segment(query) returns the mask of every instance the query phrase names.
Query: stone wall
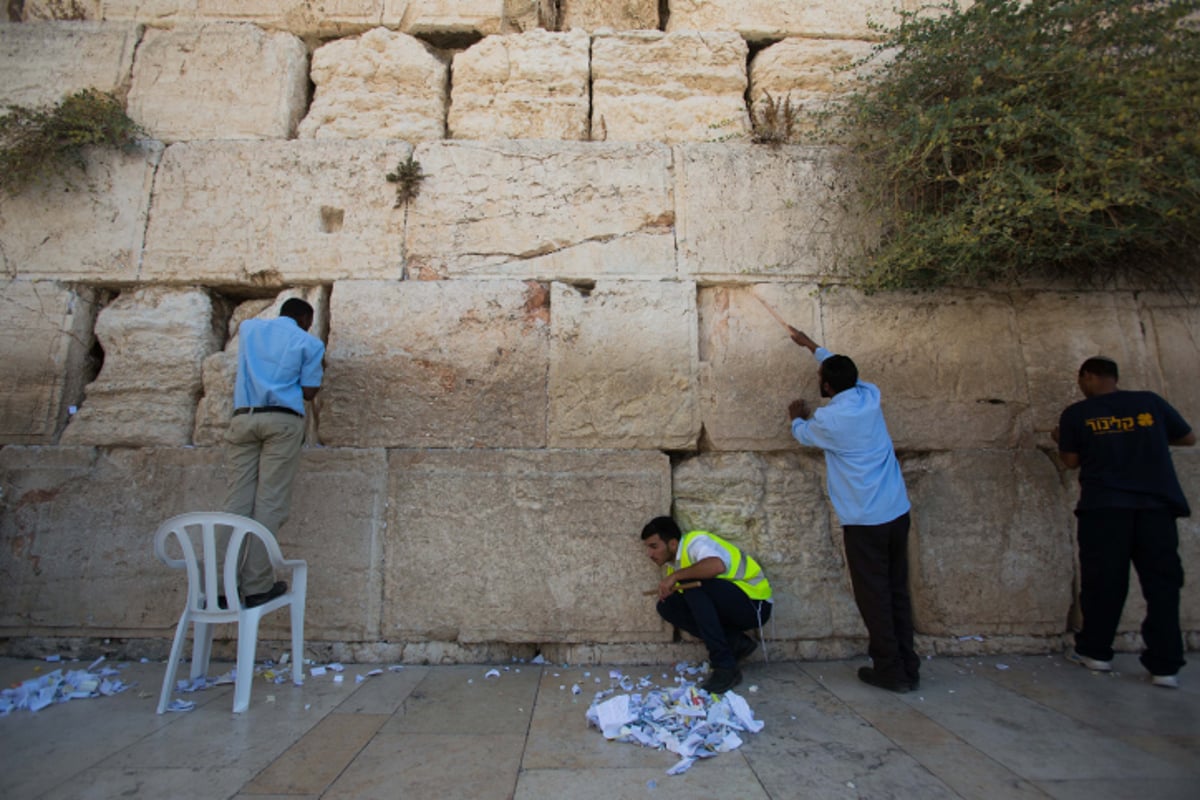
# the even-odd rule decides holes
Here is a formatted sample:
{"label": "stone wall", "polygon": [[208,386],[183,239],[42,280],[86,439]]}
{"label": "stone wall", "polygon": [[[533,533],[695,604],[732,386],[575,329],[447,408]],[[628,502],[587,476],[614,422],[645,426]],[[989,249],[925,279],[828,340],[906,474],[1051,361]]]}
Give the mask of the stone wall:
{"label": "stone wall", "polygon": [[[326,381],[312,416],[291,517],[278,534],[285,554],[311,563],[307,631],[312,648],[347,658],[449,661],[534,654],[571,661],[697,657],[696,645],[676,642],[641,592],[656,582],[636,535],[648,518],[673,511],[684,524],[718,531],[759,557],[776,590],[771,657],[831,657],[863,652],[865,635],[850,592],[838,522],[825,496],[823,458],[791,441],[785,408],[794,397],[817,398],[814,361],[789,340],[763,303],[857,363],[880,388],[914,503],[912,587],[924,653],[1058,649],[1072,621],[1076,572],[1072,530],[1076,477],[1059,466],[1047,433],[1077,393],[1073,377],[1081,359],[1101,351],[1121,361],[1123,385],[1162,391],[1193,423],[1200,419],[1200,315],[1193,297],[1121,287],[1047,287],[864,295],[848,287],[841,268],[878,235],[877,223],[850,207],[853,184],[832,147],[752,145],[751,112],[766,96],[820,109],[857,79],[840,68],[870,49],[868,19],[891,21],[893,2],[784,3],[658,0],[322,0],[91,0],[77,3],[25,0],[21,22],[0,23],[0,103],[45,103],[89,85],[118,93],[152,137],[130,152],[86,152],[84,171],[47,178],[0,204],[0,501],[0,634],[10,652],[30,652],[47,640],[159,654],[182,601],[182,579],[152,558],[151,533],[169,515],[222,505],[221,439],[229,418],[238,323],[302,295],[318,309],[314,332],[328,343]],[[411,156],[425,174],[416,199],[400,206],[386,175]],[[1200,509],[1200,453],[1175,456],[1190,501]],[[1186,586],[1182,613],[1192,646],[1200,645],[1200,589]],[[1179,528],[1185,564],[1200,558],[1200,525],[1185,519]],[[1130,600],[1121,645],[1135,647],[1141,600]],[[265,635],[285,636],[282,618]]]}

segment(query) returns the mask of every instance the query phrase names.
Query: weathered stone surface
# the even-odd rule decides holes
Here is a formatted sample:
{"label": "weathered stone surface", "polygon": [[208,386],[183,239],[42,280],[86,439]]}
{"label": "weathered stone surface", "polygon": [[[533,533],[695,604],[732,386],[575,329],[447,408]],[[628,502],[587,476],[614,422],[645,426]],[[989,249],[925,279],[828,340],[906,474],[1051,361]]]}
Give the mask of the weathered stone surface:
{"label": "weathered stone surface", "polygon": [[585,293],[559,282],[552,286],[549,388],[550,405],[549,446],[638,449],[694,449],[699,436],[700,422],[697,386],[696,288],[693,282],[603,282]]}
{"label": "weathered stone surface", "polygon": [[416,35],[491,35],[516,29],[523,30],[536,26],[537,18],[536,4],[530,0],[384,0],[383,24]]}
{"label": "weathered stone surface", "polygon": [[[326,321],[328,317],[328,291],[323,287],[312,287],[308,289],[290,289],[281,293],[273,300],[252,300],[241,303],[233,311],[228,328],[228,337],[223,349],[208,356],[203,362],[203,394],[197,407],[193,440],[196,445],[214,445],[222,443],[234,408],[233,399],[236,376],[238,347],[237,330],[241,322],[250,318],[268,319],[278,317],[280,308],[287,299],[298,296],[314,307],[314,321],[309,333],[323,340],[327,338]],[[306,441],[313,444],[318,441],[314,415],[308,414]]]}
{"label": "weathered stone surface", "polygon": [[92,339],[92,328],[95,317],[94,292],[89,289],[74,290],[55,283],[39,281],[0,280],[0,316],[5,322],[0,328],[0,408],[0,444],[51,444],[67,420],[68,406],[77,402],[82,395],[85,367]]}
{"label": "weathered stone surface", "polygon": [[424,277],[500,276],[555,280],[592,280],[604,277],[636,276],[648,279],[675,276],[674,206],[671,182],[671,152],[660,144],[627,145],[514,141],[510,142],[425,144],[416,153],[426,175],[420,194],[408,210],[406,251],[409,275]]}
{"label": "weathered stone surface", "polygon": [[314,100],[298,131],[299,138],[366,139],[401,139],[409,142],[444,139],[448,68],[423,42],[405,34],[376,28],[359,37],[334,41],[317,49],[313,54],[311,76],[316,88]]}
{"label": "weathered stone surface", "polygon": [[220,346],[211,299],[205,291],[146,288],[124,293],[98,314],[94,333],[104,350],[104,362],[97,379],[86,387],[84,401],[62,435],[63,444],[143,447],[158,445],[181,445],[190,443],[195,420],[196,404],[202,388],[202,361]]}
{"label": "weathered stone surface", "polygon": [[561,28],[594,31],[605,28],[617,30],[657,30],[659,26],[659,0],[561,0],[558,4],[561,8]]}
{"label": "weathered stone surface", "polygon": [[41,106],[58,103],[66,96],[87,88],[123,94],[129,83],[134,54],[140,33],[138,26],[127,24],[88,22],[67,24],[48,22],[0,23],[0,107],[11,105]]}
{"label": "weathered stone surface", "polygon": [[155,186],[141,278],[161,282],[192,283],[199,281],[281,287],[290,283],[325,282],[347,277],[378,278],[400,276],[403,212],[394,208],[395,192],[384,176],[412,151],[404,143],[379,141],[333,142],[319,140],[300,142],[216,142],[177,144],[167,148]]}
{"label": "weathered stone surface", "polygon": [[707,444],[716,450],[786,450],[799,448],[790,433],[787,404],[800,397],[814,399],[819,396],[815,365],[809,353],[791,341],[788,334],[763,305],[764,301],[792,325],[807,332],[819,331],[819,307],[812,284],[760,284],[750,287],[714,287],[702,289],[699,298],[700,329],[699,333],[701,412]]}
{"label": "weathered stone surface", "polygon": [[868,27],[869,20],[891,26],[900,21],[895,9],[914,11],[923,4],[918,0],[846,0],[839,2],[780,2],[776,0],[671,0],[667,31],[736,31],[749,41],[777,40],[789,36],[840,38],[869,38],[876,34]]}
{"label": "weathered stone surface", "polygon": [[[855,89],[863,69],[846,69],[854,62],[870,54],[872,43],[859,40],[830,40],[799,38],[790,38],[767,47],[753,57],[749,73],[751,110],[756,120],[761,120],[768,97],[779,106],[790,106],[796,114],[793,136],[822,134],[822,140],[829,140],[814,122],[814,115],[831,109],[833,101]],[[825,128],[829,122],[823,122],[820,128]]]}
{"label": "weathered stone surface", "polygon": [[544,447],[546,440],[548,344],[547,292],[540,284],[515,281],[392,282],[346,281],[334,285],[321,424],[322,441],[335,446],[430,447]]}
{"label": "weathered stone surface", "polygon": [[760,563],[772,586],[775,605],[769,627],[770,638],[783,640],[865,636],[853,597],[843,555],[841,532],[832,525],[831,510],[825,495],[823,457],[809,453],[770,454],[706,454],[680,462],[673,471],[675,515],[683,530],[706,529],[739,545]]}
{"label": "weathered stone surface", "polygon": [[101,9],[102,0],[24,0],[21,9],[22,19],[26,21],[57,20],[97,20],[102,18]]}
{"label": "weathered stone surface", "polygon": [[450,136],[457,139],[531,139],[584,140],[588,139],[589,109],[589,38],[585,32],[557,33],[535,30],[528,33],[489,37],[454,57],[452,98],[448,120]]}
{"label": "weathered stone surface", "polygon": [[[1196,369],[1200,361],[1200,306],[1179,295],[1166,295],[1153,294],[1140,296],[1141,316],[1150,348],[1157,358],[1157,364],[1162,376],[1162,394],[1194,428],[1200,429],[1200,370]],[[1123,375],[1132,365],[1122,365]],[[1125,388],[1143,388],[1131,383]],[[1121,384],[1127,384],[1128,379],[1123,377]],[[1200,514],[1200,506],[1195,513]]]}
{"label": "weathered stone surface", "polygon": [[597,35],[592,42],[592,136],[593,140],[687,142],[746,138],[751,127],[745,101],[747,82],[747,45],[739,35],[724,32],[708,33],[689,32],[665,34],[653,30]]}
{"label": "weathered stone surface", "polygon": [[265,28],[287,31],[298,36],[316,36],[325,37],[355,34],[380,23],[386,0],[196,0],[197,16],[206,19],[218,19],[252,23]]}
{"label": "weathered stone surface", "polygon": [[141,22],[150,22],[161,23],[195,19],[198,14],[198,0],[102,0],[102,12],[105,18],[111,20],[135,20]]}
{"label": "weathered stone surface", "polygon": [[61,175],[48,175],[14,195],[0,195],[0,273],[25,277],[87,280],[105,284],[128,283],[138,278],[138,264],[146,228],[155,171],[162,156],[162,146],[148,140],[128,151],[89,148],[85,154],[85,170],[69,169]]}
{"label": "weathered stone surface", "polygon": [[[1012,447],[1029,438],[1028,393],[1014,312],[1007,298],[980,293],[941,292],[935,296],[893,293],[868,296],[841,289],[822,299],[823,338],[813,337],[830,349],[854,358],[862,379],[880,386],[889,430],[897,449],[968,449],[980,447]],[[810,359],[810,367],[815,373],[816,363]]]}
{"label": "weathered stone surface", "polygon": [[830,151],[817,148],[726,144],[693,144],[675,146],[677,227],[680,273],[690,277],[727,281],[757,281],[770,276],[809,277],[836,275],[838,263],[852,258],[877,237],[877,226],[864,215],[849,210],[853,181]]}
{"label": "weathered stone surface", "polygon": [[213,23],[200,25],[185,25],[168,30],[149,29],[138,49],[128,101],[129,115],[160,140],[290,138],[307,104],[308,60],[305,45],[292,34],[266,32],[256,26],[238,23]]}
{"label": "weathered stone surface", "polygon": [[1162,380],[1142,326],[1142,318],[1132,292],[1041,292],[1015,296],[1015,308],[1032,412],[1032,423],[1041,443],[1049,441],[1041,437],[1056,426],[1063,408],[1083,399],[1077,385],[1078,367],[1089,357],[1102,354],[1118,361],[1122,388],[1161,391]]}
{"label": "weathered stone surface", "polygon": [[[656,570],[643,554],[637,535],[647,520],[670,508],[670,468],[668,456],[654,452],[452,450],[389,452],[390,485],[382,635],[386,639],[522,642],[669,641],[670,633],[640,591],[656,584]],[[602,566],[596,553],[605,553]]]}
{"label": "weathered stone surface", "polygon": [[[221,508],[226,485],[218,449],[166,448],[117,449],[4,447],[0,452],[0,483],[6,488],[0,520],[0,629],[5,635],[42,633],[116,635],[168,635],[186,601],[186,577],[155,560],[151,536],[161,522],[178,513]],[[310,564],[306,625],[307,640],[370,639],[378,637],[382,573],[379,569],[387,477],[383,450],[305,449],[298,474],[291,516],[277,537],[285,557],[306,559]],[[286,613],[266,616],[259,638],[287,638],[288,625]],[[218,628],[218,638],[237,635],[232,627]]]}
{"label": "weathered stone surface", "polygon": [[1051,634],[1063,632],[1072,600],[1073,555],[1070,518],[1052,460],[1038,451],[975,450],[938,454],[905,460],[905,476],[913,506],[913,529],[910,541],[910,579],[917,630],[925,634],[951,636],[981,634]]}

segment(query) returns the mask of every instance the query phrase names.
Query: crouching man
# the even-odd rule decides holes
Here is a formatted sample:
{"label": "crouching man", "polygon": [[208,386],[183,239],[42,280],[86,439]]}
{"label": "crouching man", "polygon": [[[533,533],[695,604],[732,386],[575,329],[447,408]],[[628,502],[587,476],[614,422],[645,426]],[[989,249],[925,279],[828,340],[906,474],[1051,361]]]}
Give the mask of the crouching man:
{"label": "crouching man", "polygon": [[743,677],[736,664],[754,652],[756,643],[744,632],[768,622],[772,608],[772,593],[767,579],[758,563],[725,540],[706,531],[690,531],[684,535],[672,517],[655,517],[642,530],[641,537],[649,557],[655,564],[666,567],[666,576],[659,584],[657,610],[664,620],[702,640],[707,647],[711,673],[700,687],[711,693],[725,692],[738,684]]}

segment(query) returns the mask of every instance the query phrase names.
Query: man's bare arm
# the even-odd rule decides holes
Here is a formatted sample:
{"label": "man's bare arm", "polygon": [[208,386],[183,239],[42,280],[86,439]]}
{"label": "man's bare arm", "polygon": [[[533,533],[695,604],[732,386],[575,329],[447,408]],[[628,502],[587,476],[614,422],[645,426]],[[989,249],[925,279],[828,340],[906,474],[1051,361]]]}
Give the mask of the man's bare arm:
{"label": "man's bare arm", "polygon": [[1175,446],[1193,446],[1196,442],[1196,436],[1194,431],[1191,431],[1184,436],[1169,442],[1170,445]]}
{"label": "man's bare arm", "polygon": [[806,348],[811,352],[815,352],[819,345],[803,332],[791,326],[788,326],[790,337],[796,344]]}

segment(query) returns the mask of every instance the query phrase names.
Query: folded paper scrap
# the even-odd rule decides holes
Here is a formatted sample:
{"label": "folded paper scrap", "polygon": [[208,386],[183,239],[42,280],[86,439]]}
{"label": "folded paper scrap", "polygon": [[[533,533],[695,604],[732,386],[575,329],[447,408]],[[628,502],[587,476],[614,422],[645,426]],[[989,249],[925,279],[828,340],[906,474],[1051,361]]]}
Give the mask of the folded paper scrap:
{"label": "folded paper scrap", "polygon": [[71,700],[115,695],[133,686],[115,677],[120,673],[118,669],[107,667],[96,669],[104,659],[100,658],[86,669],[65,671],[57,669],[45,675],[27,680],[16,686],[0,691],[0,716],[6,716],[14,710],[25,709],[36,712],[52,704],[66,702]]}
{"label": "folded paper scrap", "polygon": [[758,733],[765,724],[755,718],[747,702],[733,691],[713,696],[685,680],[671,688],[652,687],[641,693],[615,693],[631,684],[622,676],[616,688],[598,693],[586,713],[586,719],[608,739],[668,750],[680,756],[680,761],[666,772],[672,776],[687,771],[697,759],[710,757],[739,748],[743,742],[739,732]]}

